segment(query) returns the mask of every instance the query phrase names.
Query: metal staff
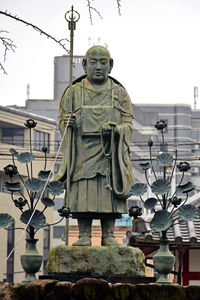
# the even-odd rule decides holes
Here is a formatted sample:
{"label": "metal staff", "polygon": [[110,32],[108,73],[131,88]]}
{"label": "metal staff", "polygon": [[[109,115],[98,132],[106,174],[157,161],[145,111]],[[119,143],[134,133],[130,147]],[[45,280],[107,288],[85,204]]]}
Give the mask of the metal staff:
{"label": "metal staff", "polygon": [[[72,6],[70,11],[66,12],[65,17],[65,18],[68,23],[68,28],[70,31],[70,58],[69,79],[69,113],[71,118],[72,112],[72,108],[73,110],[72,103],[73,94],[72,85],[73,63],[73,47],[74,31],[76,28],[76,23],[79,19],[80,18],[80,14],[76,11],[74,11],[73,6]],[[70,168],[71,148],[71,139],[72,133],[70,125],[67,129],[68,141],[68,146],[67,173],[67,201],[66,206],[69,207],[70,187]],[[65,240],[65,244],[68,245],[68,226],[69,220],[67,217],[66,221]]]}

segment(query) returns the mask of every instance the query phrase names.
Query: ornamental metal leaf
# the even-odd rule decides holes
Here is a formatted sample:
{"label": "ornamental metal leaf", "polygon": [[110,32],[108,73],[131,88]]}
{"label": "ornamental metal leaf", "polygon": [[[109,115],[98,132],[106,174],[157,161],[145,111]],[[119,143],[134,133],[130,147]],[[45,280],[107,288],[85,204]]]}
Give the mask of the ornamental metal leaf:
{"label": "ornamental metal leaf", "polygon": [[49,174],[52,172],[49,170],[46,171],[42,170],[38,173],[38,178],[44,181],[45,181],[49,178]]}
{"label": "ornamental metal leaf", "polygon": [[9,150],[11,154],[17,158],[18,158],[19,154],[14,148],[10,148]]}
{"label": "ornamental metal leaf", "polygon": [[0,213],[0,228],[7,228],[13,224],[14,222],[14,220],[12,216],[6,213]]}
{"label": "ornamental metal leaf", "polygon": [[156,159],[158,163],[159,164],[163,166],[169,165],[173,163],[173,158],[169,153],[165,152],[166,153],[159,154]]}
{"label": "ornamental metal leaf", "polygon": [[140,163],[139,166],[142,170],[146,170],[152,167],[152,164],[148,162],[144,163]]}
{"label": "ornamental metal leaf", "polygon": [[156,205],[158,200],[156,198],[150,197],[152,198],[149,198],[145,201],[144,206],[146,209],[153,209]]}
{"label": "ornamental metal leaf", "polygon": [[197,217],[198,215],[198,210],[195,206],[188,204],[186,205],[185,205],[179,208],[179,215],[182,220],[187,221],[191,221]]}
{"label": "ornamental metal leaf", "polygon": [[180,185],[176,187],[176,192],[179,193],[188,193],[195,189],[197,187],[191,182],[189,182],[183,185]]}
{"label": "ornamental metal leaf", "polygon": [[30,152],[24,152],[20,154],[19,154],[18,158],[17,156],[19,162],[24,163],[28,163],[32,162],[35,158],[34,154]]}
{"label": "ornamental metal leaf", "polygon": [[151,229],[157,232],[165,231],[166,230],[172,225],[173,219],[171,215],[168,211],[164,210],[160,210],[160,211],[155,212],[154,216],[150,224]]}
{"label": "ornamental metal leaf", "polygon": [[41,202],[47,207],[51,207],[55,206],[55,202],[51,199],[47,197],[43,198],[42,198]]}
{"label": "ornamental metal leaf", "polygon": [[[33,228],[38,229],[39,229],[45,226],[46,224],[46,218],[42,212],[38,210],[36,210],[30,222],[30,224]],[[33,212],[33,210],[27,210],[23,212],[20,218],[20,221],[26,224],[28,223],[31,216]]]}
{"label": "ornamental metal leaf", "polygon": [[51,194],[55,196],[57,196],[63,193],[64,192],[64,188],[65,188],[64,184],[59,181],[53,181],[47,184],[47,191]]}
{"label": "ornamental metal leaf", "polygon": [[3,188],[11,192],[19,192],[23,190],[23,188],[20,182],[6,182],[3,184]]}
{"label": "ornamental metal leaf", "polygon": [[131,195],[142,196],[145,192],[146,194],[147,188],[147,186],[145,184],[141,183],[137,183],[133,185],[130,190]]}
{"label": "ornamental metal leaf", "polygon": [[45,184],[44,181],[40,180],[42,179],[33,178],[31,179],[27,179],[24,184],[25,184],[26,188],[32,192],[40,192],[43,188]]}
{"label": "ornamental metal leaf", "polygon": [[171,186],[168,180],[162,179],[158,179],[158,180],[154,182],[151,186],[151,189],[154,194],[159,195],[163,195],[168,192]]}

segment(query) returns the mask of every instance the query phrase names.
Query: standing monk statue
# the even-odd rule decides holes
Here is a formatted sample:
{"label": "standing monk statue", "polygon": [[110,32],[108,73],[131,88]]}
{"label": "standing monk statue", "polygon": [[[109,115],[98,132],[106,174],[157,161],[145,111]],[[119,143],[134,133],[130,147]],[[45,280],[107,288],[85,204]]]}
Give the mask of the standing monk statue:
{"label": "standing monk statue", "polygon": [[66,126],[71,126],[70,162],[68,161],[68,153],[69,149],[67,135],[64,140],[63,145],[63,157],[61,167],[55,179],[65,182],[66,180],[67,168],[70,167],[70,193],[68,196],[66,191],[65,197],[69,197],[69,207],[73,218],[78,218],[79,236],[79,240],[72,245],[76,246],[91,246],[91,228],[93,219],[100,219],[102,230],[102,239],[101,244],[105,246],[110,246],[119,244],[114,237],[114,231],[115,219],[120,218],[122,214],[127,213],[127,207],[126,200],[130,195],[130,188],[133,184],[134,180],[130,158],[130,145],[133,127],[132,122],[133,118],[131,101],[124,87],[117,80],[107,75],[111,72],[113,65],[113,61],[108,50],[101,46],[93,46],[88,50],[82,63],[85,73],[86,74],[73,81],[72,113],[69,108],[69,87],[64,92],[60,104],[60,117],[59,124],[61,133],[63,134]]}

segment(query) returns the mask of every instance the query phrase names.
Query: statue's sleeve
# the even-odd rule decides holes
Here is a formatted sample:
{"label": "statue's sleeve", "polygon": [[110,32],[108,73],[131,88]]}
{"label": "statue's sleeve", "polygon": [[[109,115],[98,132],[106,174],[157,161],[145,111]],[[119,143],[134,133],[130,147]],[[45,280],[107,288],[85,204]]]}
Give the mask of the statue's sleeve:
{"label": "statue's sleeve", "polygon": [[[54,179],[55,180],[65,181],[66,177],[68,162],[67,160],[68,156],[69,147],[68,146],[68,132],[64,130],[66,128],[64,124],[64,116],[69,113],[69,89],[67,88],[64,92],[61,99],[60,104],[60,105],[59,128],[62,136],[63,141],[62,144],[63,152],[61,165],[59,170]],[[71,148],[70,146],[71,152],[70,170],[70,174],[72,174],[74,163],[75,152],[74,141],[74,136],[73,129],[71,129],[72,136],[71,141]]]}
{"label": "statue's sleeve", "polygon": [[120,87],[119,94],[119,102],[121,109],[121,123],[122,124],[118,125],[118,130],[120,133],[122,127],[123,129],[125,141],[129,147],[129,145],[131,141],[133,128],[133,119],[134,119],[131,101],[129,96],[125,89],[121,88]]}
{"label": "statue's sleeve", "polygon": [[121,111],[121,123],[117,125],[117,134],[115,135],[115,139],[114,148],[112,154],[112,166],[113,186],[114,192],[117,197],[127,199],[130,195],[130,189],[134,182],[134,178],[130,156],[130,145],[132,136],[133,126],[132,122],[133,118],[132,105],[129,97],[127,93],[124,89],[120,89],[119,93],[119,97],[118,99]]}
{"label": "statue's sleeve", "polygon": [[60,109],[59,124],[59,128],[62,135],[63,135],[65,128],[64,121],[64,117],[69,111],[69,88],[67,88],[64,92],[61,99],[60,104]]}

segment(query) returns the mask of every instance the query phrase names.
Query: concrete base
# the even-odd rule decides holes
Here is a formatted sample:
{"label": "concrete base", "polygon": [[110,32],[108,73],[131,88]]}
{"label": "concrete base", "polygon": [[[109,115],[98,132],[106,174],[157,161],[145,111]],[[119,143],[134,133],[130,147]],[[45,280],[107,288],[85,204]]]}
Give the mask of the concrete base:
{"label": "concrete base", "polygon": [[59,246],[52,248],[49,252],[47,264],[47,269],[49,274],[54,274],[58,273],[67,274],[93,274],[99,276],[107,275],[111,275],[118,276],[116,275],[137,276],[145,276],[144,254],[140,249],[136,248],[119,245],[109,247],[105,246],[92,246],[88,247],[84,246]]}

